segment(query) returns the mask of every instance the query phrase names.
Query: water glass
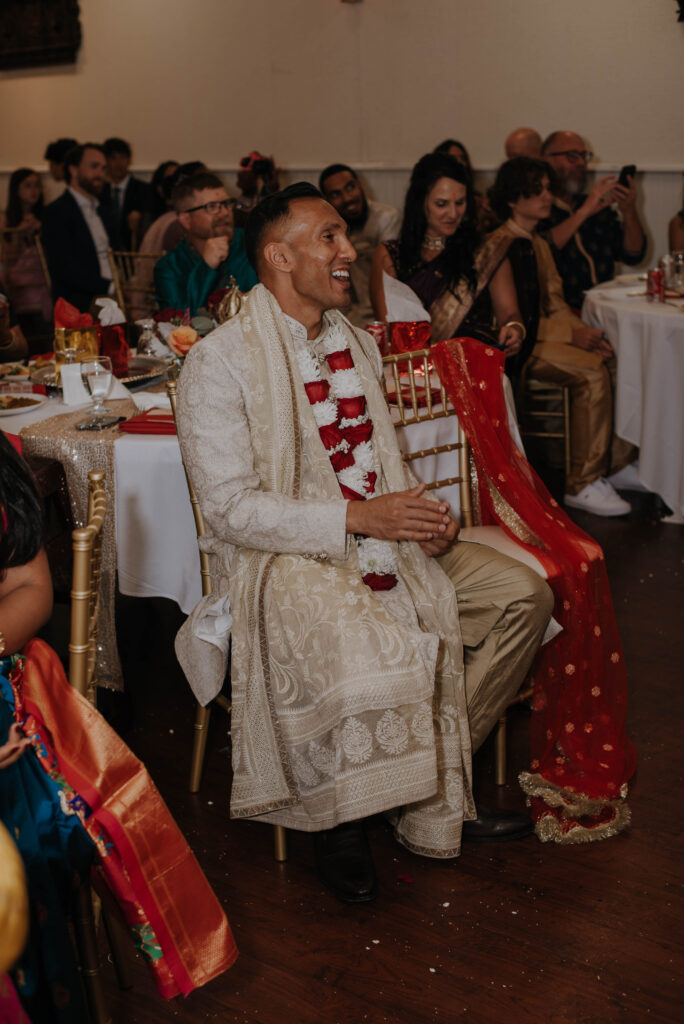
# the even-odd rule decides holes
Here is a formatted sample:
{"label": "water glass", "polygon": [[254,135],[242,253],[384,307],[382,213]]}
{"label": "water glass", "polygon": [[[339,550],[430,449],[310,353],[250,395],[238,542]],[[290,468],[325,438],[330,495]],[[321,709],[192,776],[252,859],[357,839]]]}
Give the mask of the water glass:
{"label": "water glass", "polygon": [[80,362],[81,378],[86,389],[93,399],[93,404],[88,411],[88,419],[77,424],[77,428],[83,430],[103,429],[118,422],[119,418],[111,414],[111,410],[106,408],[103,403],[111,388],[113,377],[111,359],[107,356],[83,356]]}

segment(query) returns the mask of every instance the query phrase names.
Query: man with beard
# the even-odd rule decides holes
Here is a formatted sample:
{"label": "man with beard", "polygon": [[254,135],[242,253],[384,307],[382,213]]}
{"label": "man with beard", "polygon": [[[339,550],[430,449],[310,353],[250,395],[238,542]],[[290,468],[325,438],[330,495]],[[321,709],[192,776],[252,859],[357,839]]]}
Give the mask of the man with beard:
{"label": "man with beard", "polygon": [[107,221],[107,213],[98,202],[106,182],[106,162],[103,149],[99,144],[86,143],[73,148],[65,157],[65,170],[68,186],[63,195],[47,206],[43,215],[41,235],[52,283],[53,300],[62,297],[83,312],[88,311],[94,297],[113,293],[112,277],[106,252],[110,246],[111,226]]}
{"label": "man with beard", "polygon": [[161,308],[187,309],[192,317],[205,305],[210,294],[218,289],[228,286],[232,276],[242,292],[247,292],[258,280],[246,257],[243,230],[234,228],[233,205],[219,177],[207,172],[200,172],[180,182],[173,191],[171,199],[179,221],[187,236],[156,264],[154,275],[157,300]]}
{"label": "man with beard", "polygon": [[201,544],[212,560],[213,594],[200,602],[177,636],[176,652],[197,697],[205,705],[219,692],[226,675],[230,629],[233,720],[231,813],[315,833],[319,879],[343,901],[360,903],[376,895],[375,873],[360,820],[389,810],[397,838],[412,851],[437,858],[458,856],[462,836],[478,841],[512,839],[529,834],[531,824],[520,814],[474,807],[471,785],[471,750],[479,747],[527,673],[552,609],[551,590],[532,570],[484,546],[458,542],[458,526],[444,503],[426,499],[400,456],[393,424],[379,384],[381,362],[375,339],[351,326],[337,308],[347,306],[354,252],[342,217],[311,184],[299,183],[258,203],[246,226],[247,252],[261,279],[234,317],[189,351],[178,386],[178,440],[208,528]]}
{"label": "man with beard", "polygon": [[345,312],[350,322],[357,326],[365,326],[374,316],[369,294],[369,281],[372,258],[376,246],[387,239],[397,237],[401,226],[401,215],[397,210],[367,198],[355,171],[346,165],[337,163],[325,168],[319,178],[319,187],[325,198],[342,216],[349,227],[349,238],[356,250],[357,259],[351,266],[351,305]]}
{"label": "man with beard", "polygon": [[[631,265],[639,263],[645,255],[646,239],[636,208],[637,193],[633,179],[628,177],[628,186],[620,186],[614,174],[600,178],[590,192],[586,194],[587,165],[593,154],[586,150],[583,139],[573,131],[555,131],[544,141],[541,154],[556,174],[557,192],[550,218],[539,225],[540,231],[550,244],[563,282],[565,299],[572,308],[579,309],[582,304],[584,291],[614,277],[616,260]],[[614,202],[618,206],[622,220],[611,206]]]}

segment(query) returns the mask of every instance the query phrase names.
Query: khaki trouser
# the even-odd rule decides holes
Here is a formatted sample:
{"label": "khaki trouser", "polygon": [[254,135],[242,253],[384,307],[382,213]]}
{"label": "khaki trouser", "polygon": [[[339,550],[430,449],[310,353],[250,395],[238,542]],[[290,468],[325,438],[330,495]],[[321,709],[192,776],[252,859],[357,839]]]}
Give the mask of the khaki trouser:
{"label": "khaki trouser", "polygon": [[532,569],[483,545],[466,542],[459,542],[438,561],[456,588],[464,651],[466,696],[473,752],[478,749],[524,681],[553,609],[553,595],[547,583]]}
{"label": "khaki trouser", "polygon": [[621,469],[635,458],[636,448],[613,434],[613,396],[615,380],[615,359],[605,362],[595,353],[586,351],[573,345],[556,342],[541,342],[536,344],[526,367],[530,376],[546,382],[568,386],[571,393],[571,471],[565,486],[565,492],[573,496],[598,478]]}

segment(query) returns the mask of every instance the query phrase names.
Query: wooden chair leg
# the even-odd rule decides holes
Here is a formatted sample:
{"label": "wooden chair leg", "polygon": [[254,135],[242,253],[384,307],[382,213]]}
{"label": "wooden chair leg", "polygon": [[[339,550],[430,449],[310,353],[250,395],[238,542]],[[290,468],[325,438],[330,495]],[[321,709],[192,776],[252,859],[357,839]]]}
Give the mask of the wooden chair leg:
{"label": "wooden chair leg", "polygon": [[88,881],[79,887],[75,896],[74,916],[73,920],[80,967],[90,1016],[92,1024],[111,1024],[111,1018],[107,1010],[101,983],[99,959],[96,936],[91,888]]}
{"label": "wooden chair leg", "polygon": [[276,861],[283,862],[287,860],[287,840],[286,831],[284,826],[274,825],[274,854]]}
{"label": "wooden chair leg", "polygon": [[195,721],[195,732],[193,745],[189,788],[191,793],[195,793],[199,791],[206,748],[210,715],[210,708],[198,704]]}
{"label": "wooden chair leg", "polygon": [[495,779],[497,785],[505,785],[506,781],[506,761],[507,757],[506,746],[506,721],[507,723],[506,712],[500,718],[498,723],[496,737],[496,756]]}

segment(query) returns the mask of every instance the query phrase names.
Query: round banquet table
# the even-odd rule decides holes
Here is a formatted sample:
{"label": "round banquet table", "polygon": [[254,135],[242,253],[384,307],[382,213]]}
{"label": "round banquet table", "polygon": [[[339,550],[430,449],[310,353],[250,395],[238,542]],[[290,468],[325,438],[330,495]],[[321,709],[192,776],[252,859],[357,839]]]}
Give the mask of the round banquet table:
{"label": "round banquet table", "polygon": [[594,289],[586,294],[581,317],[590,325],[601,329],[615,350],[617,361],[615,405],[615,429],[618,436],[639,447],[638,476],[645,487],[661,496],[674,513],[668,521],[684,523],[684,302],[662,303],[648,301],[636,293],[645,291],[645,285],[631,274]]}

